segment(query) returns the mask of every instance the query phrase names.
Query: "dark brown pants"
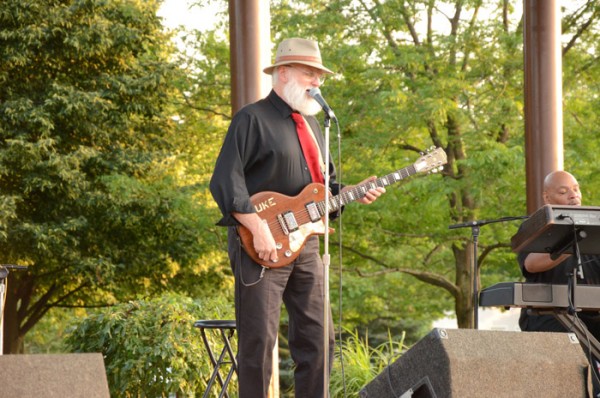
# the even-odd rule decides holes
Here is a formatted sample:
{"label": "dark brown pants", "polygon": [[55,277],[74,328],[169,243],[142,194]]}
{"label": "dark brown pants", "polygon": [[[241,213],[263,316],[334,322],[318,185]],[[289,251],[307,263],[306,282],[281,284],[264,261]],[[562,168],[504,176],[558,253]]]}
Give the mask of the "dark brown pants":
{"label": "dark brown pants", "polygon": [[[272,354],[279,327],[281,306],[284,302],[289,316],[289,347],[294,364],[295,396],[299,398],[323,398],[324,352],[323,338],[324,334],[323,266],[319,251],[319,238],[313,237],[309,238],[302,252],[291,265],[275,269],[264,269],[249,258],[240,246],[236,233],[230,230],[229,237],[229,252],[235,280],[236,315],[238,338],[239,398],[258,398],[267,396],[272,370]],[[334,332],[329,308],[328,307],[329,335],[329,356],[330,370],[334,346]]]}

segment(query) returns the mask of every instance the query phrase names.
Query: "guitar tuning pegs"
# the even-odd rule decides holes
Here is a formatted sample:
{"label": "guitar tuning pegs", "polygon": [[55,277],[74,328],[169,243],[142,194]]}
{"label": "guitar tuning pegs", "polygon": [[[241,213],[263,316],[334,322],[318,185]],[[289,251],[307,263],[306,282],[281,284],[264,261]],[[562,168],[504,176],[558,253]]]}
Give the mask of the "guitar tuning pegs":
{"label": "guitar tuning pegs", "polygon": [[438,166],[440,167],[435,167],[431,169],[428,173],[431,174],[435,174],[439,172],[443,171],[443,166]]}

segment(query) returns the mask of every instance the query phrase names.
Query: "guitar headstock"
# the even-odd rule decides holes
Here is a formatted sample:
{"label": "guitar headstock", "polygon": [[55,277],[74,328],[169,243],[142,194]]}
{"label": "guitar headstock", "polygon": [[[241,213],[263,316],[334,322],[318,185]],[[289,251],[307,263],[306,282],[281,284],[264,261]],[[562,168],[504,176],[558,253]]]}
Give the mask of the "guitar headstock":
{"label": "guitar headstock", "polygon": [[444,165],[447,163],[447,156],[442,148],[436,148],[429,150],[414,163],[415,170],[418,172],[430,172],[435,173],[442,170]]}

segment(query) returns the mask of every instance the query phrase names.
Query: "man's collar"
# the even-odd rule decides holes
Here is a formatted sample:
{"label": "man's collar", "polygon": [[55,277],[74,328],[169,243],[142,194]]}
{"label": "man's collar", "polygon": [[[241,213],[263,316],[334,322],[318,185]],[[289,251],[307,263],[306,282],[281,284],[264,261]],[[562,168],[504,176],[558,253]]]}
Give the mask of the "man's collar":
{"label": "man's collar", "polygon": [[279,112],[283,118],[289,117],[293,111],[291,107],[272,89],[267,98]]}

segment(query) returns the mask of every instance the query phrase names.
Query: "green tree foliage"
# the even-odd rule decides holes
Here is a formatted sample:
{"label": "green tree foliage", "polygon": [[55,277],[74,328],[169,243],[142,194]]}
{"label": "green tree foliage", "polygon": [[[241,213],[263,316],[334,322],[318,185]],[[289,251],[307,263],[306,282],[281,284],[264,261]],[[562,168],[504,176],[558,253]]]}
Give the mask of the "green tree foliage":
{"label": "green tree foliage", "polygon": [[[95,313],[77,324],[70,332],[66,342],[71,352],[99,352],[103,354],[111,397],[137,397],[202,396],[213,369],[201,338],[201,332],[193,327],[195,321],[201,319],[233,319],[231,306],[213,299],[198,300],[194,301],[184,296],[175,294],[167,294],[152,300],[138,300],[118,305]],[[207,331],[207,337],[216,356],[221,352],[223,345],[220,335]],[[222,370],[224,376],[228,370]],[[232,387],[236,384],[234,378]]]}
{"label": "green tree foliage", "polygon": [[572,4],[565,3],[571,12],[563,17],[562,24],[563,31],[570,33],[564,39],[563,50],[563,85],[565,152],[565,168],[571,171],[578,179],[581,185],[584,205],[600,205],[600,176],[595,165],[600,163],[600,115],[598,111],[600,104],[600,99],[597,94],[600,90],[600,65],[597,44],[600,39],[600,30],[598,26],[598,19],[600,15],[600,6],[594,1],[580,2]]}
{"label": "green tree foliage", "polygon": [[224,259],[203,252],[215,237],[209,231],[201,238],[206,219],[202,218],[196,188],[180,176],[186,173],[171,139],[176,127],[169,98],[174,95],[178,70],[168,57],[174,51],[156,15],[158,1],[126,0],[8,0],[0,3],[0,196],[0,247],[2,262],[27,265],[29,270],[10,272],[5,315],[4,351],[16,353],[22,350],[24,337],[51,308],[105,306],[169,289],[212,292],[228,283],[215,263],[224,264]]}

